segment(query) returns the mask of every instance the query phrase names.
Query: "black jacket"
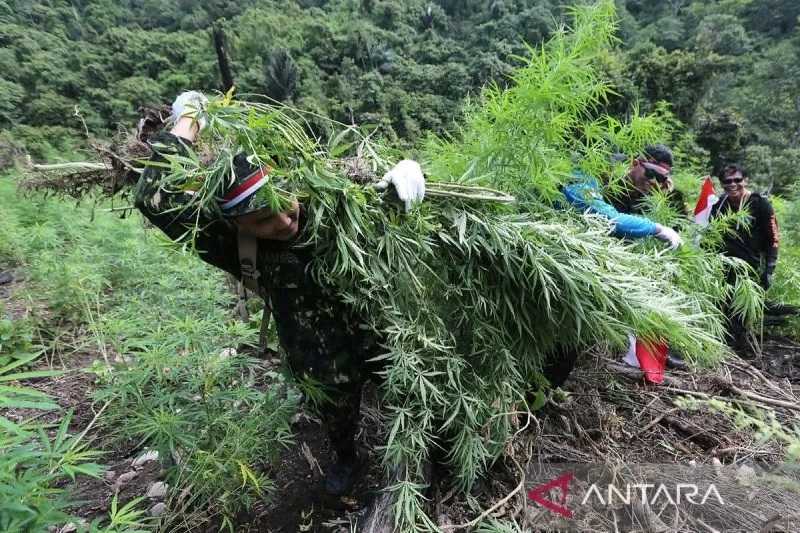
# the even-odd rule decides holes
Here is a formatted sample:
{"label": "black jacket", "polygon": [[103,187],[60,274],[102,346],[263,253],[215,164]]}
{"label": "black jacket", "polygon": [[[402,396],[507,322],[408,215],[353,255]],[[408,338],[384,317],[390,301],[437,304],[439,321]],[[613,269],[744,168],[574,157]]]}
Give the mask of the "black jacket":
{"label": "black jacket", "polygon": [[[644,215],[644,205],[645,194],[631,186],[616,194],[611,195],[606,199],[621,213]],[[688,218],[688,213],[683,195],[678,189],[673,189],[666,194],[668,204],[683,218]]]}
{"label": "black jacket", "polygon": [[[773,207],[766,198],[757,193],[752,193],[743,203],[744,207],[748,210],[750,218],[750,225],[737,227],[734,233],[725,236],[722,252],[729,256],[741,259],[748,263],[756,272],[760,272],[762,259],[764,260],[766,273],[771,274],[774,270],[778,257],[779,243],[779,232]],[[739,211],[743,206],[731,202],[726,193],[719,200],[712,208],[711,219],[726,213]]]}

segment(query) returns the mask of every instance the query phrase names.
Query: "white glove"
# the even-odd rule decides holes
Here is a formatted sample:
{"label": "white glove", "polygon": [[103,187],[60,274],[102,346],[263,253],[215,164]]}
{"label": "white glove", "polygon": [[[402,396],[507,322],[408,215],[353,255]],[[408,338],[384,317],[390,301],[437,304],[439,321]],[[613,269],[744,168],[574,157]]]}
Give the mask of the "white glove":
{"label": "white glove", "polygon": [[669,243],[671,249],[676,249],[682,245],[682,240],[680,236],[677,232],[670,228],[664,226],[660,224],[656,224],[656,232],[655,237],[668,243]]}
{"label": "white glove", "polygon": [[380,190],[386,189],[390,183],[395,187],[396,192],[399,199],[404,202],[406,212],[410,211],[413,204],[423,200],[425,193],[425,180],[420,165],[416,161],[410,160],[403,160],[398,163],[388,172],[383,177],[379,182],[375,184],[375,188]]}
{"label": "white glove", "polygon": [[178,95],[172,105],[172,117],[173,122],[177,122],[181,117],[190,117],[196,121],[201,131],[206,127],[206,120],[204,116],[204,112],[208,102],[208,98],[202,93],[198,91],[187,91]]}

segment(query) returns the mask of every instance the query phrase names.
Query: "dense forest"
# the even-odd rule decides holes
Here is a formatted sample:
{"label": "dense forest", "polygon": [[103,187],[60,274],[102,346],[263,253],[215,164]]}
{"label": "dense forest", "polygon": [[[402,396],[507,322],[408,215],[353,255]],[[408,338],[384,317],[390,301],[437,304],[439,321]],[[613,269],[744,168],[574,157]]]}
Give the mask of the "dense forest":
{"label": "dense forest", "polygon": [[[271,0],[217,1],[79,0],[20,1],[0,1],[0,120],[3,160],[25,148],[36,158],[55,158],[81,146],[85,131],[101,138],[132,122],[140,105],[166,103],[184,89],[220,90],[221,84],[214,44],[214,29],[226,40],[238,93],[260,93],[347,123],[378,124],[387,139],[410,143],[428,131],[443,132],[459,118],[462,100],[488,83],[504,84],[518,57],[553,33],[563,21],[565,4],[548,0],[407,0],[402,2],[374,0]],[[659,101],[668,101],[675,116],[697,133],[702,167],[713,163],[707,156],[745,160],[762,187],[783,187],[793,178],[793,161],[800,153],[800,100],[795,81],[800,73],[800,39],[796,31],[800,4],[791,0],[726,0],[713,2],[618,0],[620,44],[605,64],[618,93],[607,105],[618,115],[636,106],[647,112]]]}

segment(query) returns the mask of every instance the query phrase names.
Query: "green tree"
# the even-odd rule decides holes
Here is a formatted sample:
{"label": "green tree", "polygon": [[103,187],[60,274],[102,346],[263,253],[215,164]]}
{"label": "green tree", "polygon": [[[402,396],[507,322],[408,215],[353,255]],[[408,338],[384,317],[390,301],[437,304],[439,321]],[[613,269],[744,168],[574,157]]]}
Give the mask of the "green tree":
{"label": "green tree", "polygon": [[266,94],[275,100],[283,102],[290,99],[294,96],[297,85],[298,73],[297,67],[288,50],[284,49],[278,49],[271,54],[265,68],[265,86]]}
{"label": "green tree", "polygon": [[21,115],[21,105],[25,96],[25,90],[23,86],[0,77],[0,124],[7,125],[16,121]]}
{"label": "green tree", "polygon": [[714,53],[722,55],[741,55],[752,50],[752,42],[747,32],[740,22],[738,18],[732,15],[717,14],[705,17],[700,23],[695,33],[696,45],[699,51],[706,53]]}

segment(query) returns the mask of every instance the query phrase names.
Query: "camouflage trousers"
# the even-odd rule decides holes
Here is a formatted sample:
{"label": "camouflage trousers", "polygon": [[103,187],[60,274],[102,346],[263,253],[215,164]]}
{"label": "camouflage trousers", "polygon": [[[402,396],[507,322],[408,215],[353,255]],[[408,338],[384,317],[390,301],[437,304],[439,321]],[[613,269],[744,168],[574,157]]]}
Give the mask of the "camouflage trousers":
{"label": "camouflage trousers", "polygon": [[341,460],[351,458],[355,453],[354,438],[357,432],[362,389],[366,380],[375,380],[382,365],[368,361],[380,353],[380,348],[375,336],[346,306],[322,293],[309,294],[305,291],[286,291],[271,296],[272,312],[275,319],[280,343],[287,355],[288,365],[299,388],[318,411],[328,433],[333,448]]}

